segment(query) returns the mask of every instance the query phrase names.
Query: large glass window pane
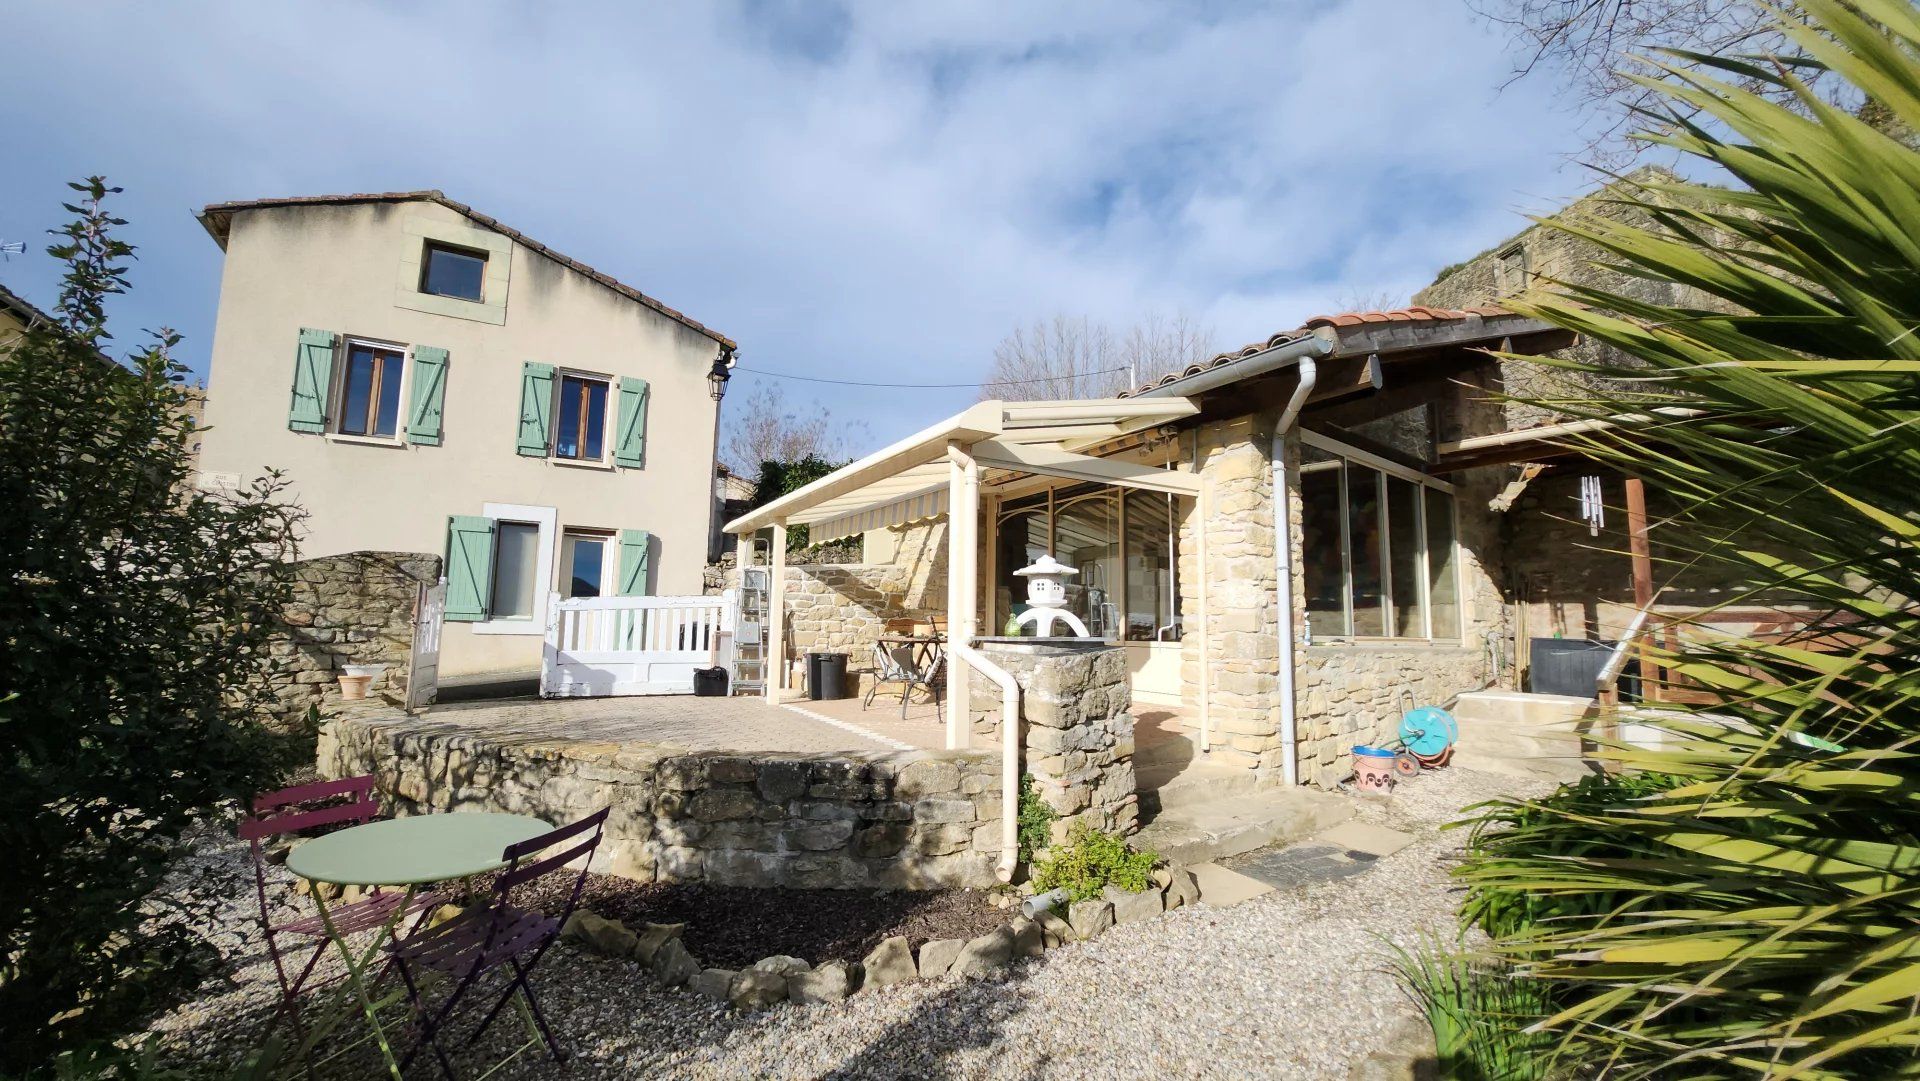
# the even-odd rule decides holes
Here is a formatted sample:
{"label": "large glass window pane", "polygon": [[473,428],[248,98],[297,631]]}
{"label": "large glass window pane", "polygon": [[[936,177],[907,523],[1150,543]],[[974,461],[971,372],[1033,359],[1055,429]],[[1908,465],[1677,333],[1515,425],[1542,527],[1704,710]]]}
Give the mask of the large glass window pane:
{"label": "large glass window pane", "polygon": [[1114,639],[1120,635],[1117,589],[1121,575],[1117,503],[1111,491],[1062,500],[1056,508],[1054,557],[1079,572],[1068,579],[1068,608],[1083,621],[1090,636]]}
{"label": "large glass window pane", "polygon": [[1392,635],[1405,638],[1423,638],[1427,635],[1425,619],[1420,603],[1422,569],[1420,559],[1421,533],[1419,515],[1421,487],[1408,480],[1390,476],[1386,480],[1388,493],[1387,546],[1392,612]]}
{"label": "large glass window pane", "polygon": [[1319,636],[1342,636],[1347,635],[1344,558],[1341,522],[1342,461],[1309,447],[1303,447],[1299,483],[1302,502],[1301,527],[1305,604],[1311,634]]}
{"label": "large glass window pane", "polygon": [[1455,541],[1453,496],[1430,487],[1425,493],[1429,586],[1429,599],[1432,615],[1432,635],[1436,638],[1458,638],[1460,634],[1460,610],[1458,580],[1458,555]]}
{"label": "large glass window pane", "polygon": [[498,523],[494,567],[491,614],[494,619],[531,619],[533,615],[537,573],[539,530],[536,524],[503,521]]}
{"label": "large glass window pane", "polygon": [[1050,550],[1047,516],[1044,504],[1036,509],[1026,509],[1006,514],[1000,521],[997,536],[996,568],[999,580],[996,584],[995,611],[995,633],[999,633],[1013,614],[1025,610],[1025,579],[1017,576],[1014,572],[1033,563]]}
{"label": "large glass window pane", "polygon": [[606,551],[606,538],[597,536],[569,534],[564,537],[562,560],[565,576],[562,585],[566,597],[598,597],[602,595],[602,582]]}
{"label": "large glass window pane", "polygon": [[381,353],[379,357],[380,375],[378,391],[378,405],[374,426],[374,434],[384,437],[394,436],[398,430],[402,381],[401,376],[403,360],[399,353]]}
{"label": "large glass window pane", "polygon": [[1387,632],[1385,605],[1379,482],[1381,474],[1374,470],[1348,462],[1346,467],[1347,487],[1349,568],[1351,591],[1352,635],[1383,637]]}
{"label": "large glass window pane", "polygon": [[349,349],[342,394],[340,429],[344,434],[367,435],[366,419],[373,388],[375,360],[372,350],[358,345]]}
{"label": "large glass window pane", "polygon": [[1178,526],[1183,515],[1174,495],[1136,490],[1125,493],[1125,583],[1126,611],[1125,639],[1133,641],[1179,641],[1181,636],[1177,574],[1178,558]]}
{"label": "large glass window pane", "polygon": [[427,243],[420,291],[430,294],[477,301],[482,299],[486,255],[480,253]]}

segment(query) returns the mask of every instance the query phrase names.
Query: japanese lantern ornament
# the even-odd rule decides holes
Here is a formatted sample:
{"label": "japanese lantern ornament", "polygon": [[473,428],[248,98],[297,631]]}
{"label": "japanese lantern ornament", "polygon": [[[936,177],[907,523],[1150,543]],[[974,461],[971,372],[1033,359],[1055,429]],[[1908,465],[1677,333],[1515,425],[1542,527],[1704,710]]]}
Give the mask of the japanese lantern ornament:
{"label": "japanese lantern ornament", "polygon": [[1089,634],[1083,622],[1066,609],[1066,591],[1065,576],[1077,574],[1077,569],[1059,563],[1048,553],[1034,563],[1013,573],[1027,579],[1027,610],[1017,615],[1016,624],[1022,627],[1033,625],[1036,637],[1052,637],[1055,621],[1062,621],[1075,632],[1075,637],[1086,638]]}

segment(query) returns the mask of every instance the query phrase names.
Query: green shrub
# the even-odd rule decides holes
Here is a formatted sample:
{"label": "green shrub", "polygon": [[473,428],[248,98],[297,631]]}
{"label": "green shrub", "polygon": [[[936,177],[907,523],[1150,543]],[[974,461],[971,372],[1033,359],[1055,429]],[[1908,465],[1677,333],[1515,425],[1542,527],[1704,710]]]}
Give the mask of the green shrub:
{"label": "green shrub", "polygon": [[125,291],[125,264],[133,249],[111,235],[122,222],[101,209],[111,190],[96,178],[73,187],[83,195],[49,253],[67,264],[55,322],[34,326],[0,354],[0,588],[0,840],[10,871],[0,875],[0,1077],[43,1070],[55,1055],[116,1039],[137,1017],[166,1004],[196,981],[210,952],[198,932],[211,921],[157,890],[172,864],[183,829],[211,812],[280,783],[293,748],[258,724],[273,628],[287,602],[297,513],[280,500],[281,483],[271,476],[231,495],[197,491],[183,367],[169,356],[179,337],[164,329],[123,364],[107,358],[106,298]]}
{"label": "green shrub", "polygon": [[1396,949],[1394,968],[1403,988],[1421,1009],[1434,1035],[1439,1076],[1456,1081],[1544,1081],[1567,1075],[1553,1066],[1555,1036],[1527,1030],[1554,1010],[1543,983],[1519,978],[1496,962],[1475,959],[1427,941],[1414,952]]}
{"label": "green shrub", "polygon": [[1017,833],[1019,858],[1022,863],[1031,863],[1034,853],[1047,847],[1051,839],[1051,826],[1057,815],[1040,795],[1030,774],[1023,774],[1018,804]]}
{"label": "green shrub", "polygon": [[1089,900],[1099,896],[1105,886],[1113,885],[1129,892],[1141,892],[1151,885],[1151,870],[1159,858],[1152,851],[1133,851],[1120,836],[1093,830],[1083,824],[1075,827],[1066,843],[1055,847],[1050,858],[1035,867],[1033,881],[1036,893],[1065,888],[1071,901]]}

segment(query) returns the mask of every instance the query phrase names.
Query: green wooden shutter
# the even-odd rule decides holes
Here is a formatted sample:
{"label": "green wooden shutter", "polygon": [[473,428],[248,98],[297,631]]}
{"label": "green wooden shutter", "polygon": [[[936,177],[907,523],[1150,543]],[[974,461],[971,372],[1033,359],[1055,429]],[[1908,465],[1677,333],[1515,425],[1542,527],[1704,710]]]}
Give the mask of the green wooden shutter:
{"label": "green wooden shutter", "polygon": [[648,595],[651,535],[647,530],[629,530],[621,531],[619,538],[618,596],[639,596]]}
{"label": "green wooden shutter", "polygon": [[417,345],[412,350],[409,417],[406,428],[408,441],[415,444],[437,446],[441,444],[445,386],[448,352],[445,348]]}
{"label": "green wooden shutter", "polygon": [[551,443],[555,369],[553,365],[526,361],[523,366],[523,376],[517,451],[522,456],[547,457]]}
{"label": "green wooden shutter", "polygon": [[491,584],[491,564],[494,551],[496,522],[492,518],[473,516],[451,516],[449,520],[445,573],[448,585],[445,620],[457,622],[478,622],[487,619]]}
{"label": "green wooden shutter", "polygon": [[335,337],[332,332],[301,327],[298,339],[292,389],[289,428],[297,432],[320,433],[326,430],[326,408],[331,385]]}
{"label": "green wooden shutter", "polygon": [[614,457],[617,465],[632,468],[644,467],[649,385],[645,379],[622,377],[619,382],[618,438]]}

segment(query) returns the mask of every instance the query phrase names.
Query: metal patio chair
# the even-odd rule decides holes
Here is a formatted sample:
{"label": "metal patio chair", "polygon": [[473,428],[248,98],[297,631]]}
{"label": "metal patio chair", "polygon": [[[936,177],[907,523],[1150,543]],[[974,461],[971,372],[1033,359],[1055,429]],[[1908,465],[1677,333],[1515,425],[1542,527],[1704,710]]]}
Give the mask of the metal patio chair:
{"label": "metal patio chair", "polygon": [[[505,966],[513,973],[501,995],[464,1043],[475,1043],[518,992],[522,998],[528,1019],[558,1063],[567,1059],[533,995],[529,977],[579,903],[589,862],[600,841],[611,809],[605,808],[578,821],[507,848],[489,899],[446,922],[415,933],[389,947],[402,979],[419,1029],[419,1039],[400,1064],[403,1073],[424,1046],[431,1046],[448,1081],[458,1081],[441,1038],[453,1011],[483,975]],[[578,859],[580,868],[562,909],[556,916],[510,903],[516,889],[561,870]],[[429,1009],[419,980],[426,971],[451,979],[453,986],[436,1009]],[[532,1036],[507,1058],[517,1057],[537,1041]]]}
{"label": "metal patio chair", "polygon": [[884,684],[898,684],[901,703],[901,718],[905,721],[911,693],[916,686],[925,687],[938,706],[943,697],[945,665],[944,651],[918,642],[894,642],[876,641],[872,648],[870,684],[861,709],[868,709]]}
{"label": "metal patio chair", "polygon": [[[258,919],[281,991],[281,1001],[268,1025],[269,1033],[285,1016],[303,1040],[306,1034],[299,1007],[300,995],[331,941],[326,923],[317,912],[276,923],[274,904],[269,899],[264,842],[277,837],[303,834],[323,828],[357,825],[381,817],[372,775],[293,786],[255,798],[252,814],[239,825],[238,836],[248,842],[255,872]],[[336,933],[348,935],[382,926],[416,912],[422,913],[443,903],[437,895],[420,892],[409,903],[405,892],[384,892],[377,889],[359,900],[329,907],[328,914]],[[281,949],[282,938],[291,938],[312,947],[303,965],[290,978],[288,962],[298,955],[299,948]]]}

